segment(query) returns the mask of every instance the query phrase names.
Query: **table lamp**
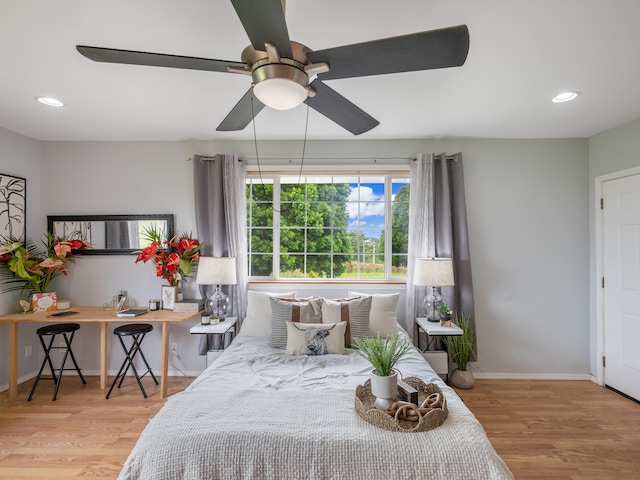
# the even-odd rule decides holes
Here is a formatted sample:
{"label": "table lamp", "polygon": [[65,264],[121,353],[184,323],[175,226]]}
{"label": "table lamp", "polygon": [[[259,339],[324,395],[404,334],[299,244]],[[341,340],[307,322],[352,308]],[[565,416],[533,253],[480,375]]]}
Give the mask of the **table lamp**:
{"label": "table lamp", "polygon": [[428,286],[432,287],[432,296],[426,295],[424,299],[424,311],[427,316],[428,321],[435,322],[439,321],[438,304],[441,302],[442,298],[438,289],[444,286],[454,286],[454,278],[452,260],[451,258],[417,258],[414,271],[414,285]]}
{"label": "table lamp", "polygon": [[236,276],[236,259],[232,257],[204,257],[200,256],[196,276],[196,283],[202,285],[216,285],[216,289],[213,294],[206,299],[205,304],[205,310],[213,316],[223,320],[229,313],[229,298],[220,288],[221,285],[234,285],[237,283]]}

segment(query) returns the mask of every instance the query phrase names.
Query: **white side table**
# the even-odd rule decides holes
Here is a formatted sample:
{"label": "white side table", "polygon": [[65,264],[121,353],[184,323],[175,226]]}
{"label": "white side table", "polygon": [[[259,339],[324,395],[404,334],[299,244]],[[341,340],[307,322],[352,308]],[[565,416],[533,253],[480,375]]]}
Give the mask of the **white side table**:
{"label": "white side table", "polygon": [[463,330],[453,323],[449,326],[441,326],[439,322],[429,322],[427,318],[423,317],[419,317],[415,319],[419,329],[422,329],[427,334],[427,344],[424,350],[421,350],[419,342],[420,338],[418,335],[418,347],[422,352],[423,356],[436,372],[439,375],[444,375],[448,383],[449,367],[449,357],[447,352],[442,350],[429,350],[436,337],[459,336],[463,335]]}
{"label": "white side table", "polygon": [[[220,338],[220,344],[221,348],[218,350],[210,350],[210,352],[217,352],[218,354],[223,350],[225,345],[224,338],[227,333],[231,330],[232,340],[236,333],[236,329],[237,317],[226,317],[225,320],[215,324],[203,325],[199,323],[190,328],[190,334],[207,335],[218,335]],[[208,354],[207,356],[207,360],[206,364],[208,364]]]}

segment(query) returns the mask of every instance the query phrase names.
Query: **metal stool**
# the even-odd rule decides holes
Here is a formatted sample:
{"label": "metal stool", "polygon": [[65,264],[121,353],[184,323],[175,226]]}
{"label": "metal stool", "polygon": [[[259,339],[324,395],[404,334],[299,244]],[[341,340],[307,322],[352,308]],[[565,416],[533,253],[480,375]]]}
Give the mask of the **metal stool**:
{"label": "metal stool", "polygon": [[[126,357],[105,398],[109,398],[116,383],[120,380],[117,388],[120,388],[129,368],[133,370],[135,376],[138,384],[143,394],[144,398],[148,398],[140,379],[149,373],[157,386],[158,382],[151,369],[141,349],[141,344],[146,334],[154,329],[151,324],[138,323],[140,324],[129,324],[120,326],[114,329],[114,334],[118,336],[120,342],[125,353]],[[144,374],[139,375],[134,364],[135,355],[139,352],[147,370]],[[128,350],[123,340],[123,336],[132,336],[132,342],[131,346]]]}
{"label": "metal stool", "polygon": [[[67,323],[63,324],[54,324],[45,326],[38,329],[37,333],[45,353],[45,357],[27,401],[31,401],[37,386],[42,376],[42,372],[48,363],[52,376],[51,380],[55,381],[55,387],[52,401],[56,400],[59,387],[61,382],[62,374],[64,370],[76,370],[83,383],[87,384],[76,361],[71,348],[71,344],[76,330],[80,329],[80,325],[76,323]],[[51,349],[64,349],[65,351],[63,359],[57,375],[56,375],[50,355]],[[56,335],[62,335],[65,342],[65,346],[53,346]],[[74,368],[65,368],[65,364],[69,354],[74,365]],[[47,347],[43,336],[52,336]],[[66,335],[70,333],[69,337]]]}

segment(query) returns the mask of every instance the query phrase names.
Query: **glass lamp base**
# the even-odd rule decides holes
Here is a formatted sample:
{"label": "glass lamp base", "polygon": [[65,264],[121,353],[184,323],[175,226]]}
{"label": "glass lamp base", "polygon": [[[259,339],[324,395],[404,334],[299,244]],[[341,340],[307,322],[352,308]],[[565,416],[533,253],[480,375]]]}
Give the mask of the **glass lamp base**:
{"label": "glass lamp base", "polygon": [[205,307],[206,311],[213,317],[219,318],[220,321],[223,321],[229,313],[229,299],[227,295],[222,292],[218,286],[215,292],[207,299]]}

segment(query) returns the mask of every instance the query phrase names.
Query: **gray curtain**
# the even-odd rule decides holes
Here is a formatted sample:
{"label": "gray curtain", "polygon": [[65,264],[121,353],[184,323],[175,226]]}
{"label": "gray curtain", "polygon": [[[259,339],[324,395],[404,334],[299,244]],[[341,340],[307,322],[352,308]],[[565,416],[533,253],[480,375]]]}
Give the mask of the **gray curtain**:
{"label": "gray curtain", "polygon": [[[462,154],[458,153],[454,156],[422,154],[412,163],[411,173],[410,206],[411,204],[409,228],[413,237],[409,244],[407,295],[407,312],[414,312],[415,316],[421,313],[420,301],[427,292],[413,285],[413,269],[416,257],[444,257],[453,259],[455,287],[442,287],[442,298],[456,311],[461,311],[470,316],[475,329],[474,300],[468,235]],[[474,338],[474,352],[471,360],[476,361],[477,347]],[[411,330],[415,335],[415,327]]]}
{"label": "gray curtain", "polygon": [[[247,269],[245,172],[244,163],[235,155],[219,154],[212,158],[198,155],[194,155],[194,182],[196,225],[199,242],[206,244],[202,251],[203,256],[236,257],[236,269],[237,285],[221,287],[229,297],[232,308],[231,316],[238,317],[237,332],[246,313]],[[219,335],[201,337],[200,354],[204,355],[208,350],[221,348]],[[200,285],[200,292],[204,299],[211,294],[216,287]],[[222,341],[226,344],[231,340],[229,335]]]}
{"label": "gray curtain", "polygon": [[137,248],[137,246],[131,246],[130,237],[130,232],[126,221],[119,222],[113,221],[105,222],[106,226],[105,233],[106,237],[105,248],[110,249]]}

